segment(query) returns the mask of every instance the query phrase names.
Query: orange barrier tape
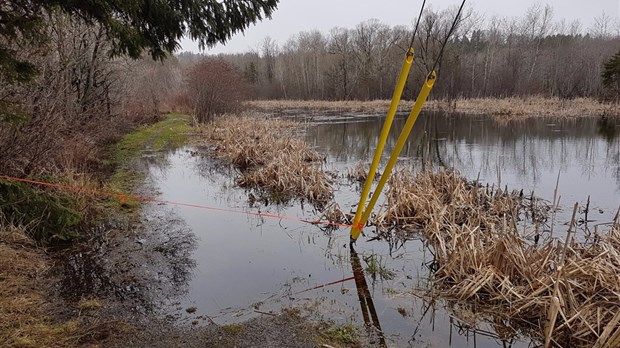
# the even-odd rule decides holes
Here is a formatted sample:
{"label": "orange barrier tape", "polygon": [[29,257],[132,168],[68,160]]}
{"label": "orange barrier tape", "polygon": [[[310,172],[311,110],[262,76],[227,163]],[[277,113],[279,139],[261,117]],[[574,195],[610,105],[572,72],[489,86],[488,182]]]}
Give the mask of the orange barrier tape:
{"label": "orange barrier tape", "polygon": [[309,291],[325,287],[327,286],[345,282],[351,280],[357,279],[359,277],[357,276],[350,276],[352,277],[345,278],[335,281],[323,284],[294,293],[293,295],[295,295]]}
{"label": "orange barrier tape", "polygon": [[253,216],[263,217],[302,222],[321,225],[328,225],[340,227],[350,228],[351,224],[346,224],[334,222],[317,220],[313,221],[296,217],[266,213],[254,212],[249,212],[231,209],[214,207],[198,204],[178,202],[174,201],[162,200],[146,197],[136,196],[90,189],[81,188],[33,180],[0,175],[0,179],[15,181],[50,187],[64,190],[87,193],[95,195],[117,197],[124,204],[127,199],[171,205],[190,207],[222,212],[241,214]]}

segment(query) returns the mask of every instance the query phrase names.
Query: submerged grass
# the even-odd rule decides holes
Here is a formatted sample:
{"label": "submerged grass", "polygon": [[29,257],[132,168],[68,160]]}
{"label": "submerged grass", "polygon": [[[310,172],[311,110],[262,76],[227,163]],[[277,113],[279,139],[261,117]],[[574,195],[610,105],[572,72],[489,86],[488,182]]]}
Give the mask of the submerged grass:
{"label": "submerged grass", "polygon": [[497,323],[507,323],[513,333],[517,330],[528,332],[535,340],[557,346],[596,347],[618,346],[620,342],[620,255],[620,228],[617,219],[606,233],[597,233],[583,242],[575,241],[570,228],[565,243],[552,238],[540,243],[537,237],[533,243],[517,231],[517,222],[528,208],[534,211],[535,220],[544,221],[541,217],[548,208],[529,202],[522,194],[486,188],[468,181],[455,172],[445,171],[434,173],[427,171],[416,174],[401,170],[391,179],[386,210],[376,219],[375,224],[399,225],[422,233],[434,252],[435,283],[442,295],[476,307],[477,312]]}
{"label": "submerged grass", "polygon": [[113,191],[126,192],[133,188],[144,179],[144,173],[133,169],[132,164],[134,160],[146,151],[159,152],[163,150],[175,148],[186,142],[191,131],[190,123],[191,119],[188,115],[180,114],[167,114],[165,119],[154,124],[141,127],[135,131],[126,135],[117,143],[109,149],[109,158],[105,164],[112,168],[114,172],[111,176],[108,182],[109,189]]}
{"label": "submerged grass", "polygon": [[[430,100],[425,104],[425,108],[471,114],[490,114],[506,118],[516,118],[539,117],[543,116],[552,117],[610,116],[620,116],[620,104],[603,103],[591,98],[579,98],[571,99],[549,98],[537,96],[521,98],[462,98],[451,100]],[[354,101],[343,101],[261,100],[248,102],[250,106],[258,109],[272,111],[281,111],[289,109],[299,109],[346,112],[385,113],[390,105],[390,100]],[[397,111],[404,112],[410,112],[414,102],[402,100]]]}
{"label": "submerged grass", "polygon": [[304,198],[318,206],[324,206],[333,196],[330,176],[321,168],[325,157],[310,148],[294,134],[296,123],[282,120],[253,117],[234,117],[230,116],[216,119],[213,123],[201,128],[202,136],[201,141],[213,146],[215,155],[230,163],[238,169],[240,173],[237,182],[240,186],[257,190],[261,194],[274,201],[284,201],[294,198]]}
{"label": "submerged grass", "polygon": [[360,344],[360,340],[358,332],[356,327],[351,324],[340,325],[333,325],[328,327],[321,331],[322,336],[329,342],[332,344],[348,346],[356,346]]}

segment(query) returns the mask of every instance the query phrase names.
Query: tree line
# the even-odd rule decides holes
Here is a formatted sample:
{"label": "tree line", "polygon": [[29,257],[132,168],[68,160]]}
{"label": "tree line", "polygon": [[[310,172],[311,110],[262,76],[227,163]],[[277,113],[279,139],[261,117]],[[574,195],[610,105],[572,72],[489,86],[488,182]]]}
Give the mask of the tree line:
{"label": "tree line", "polygon": [[[579,21],[554,20],[552,7],[538,4],[529,8],[523,17],[485,19],[471,8],[464,13],[454,34],[449,40],[438,70],[440,78],[433,91],[434,98],[477,97],[497,97],[538,95],[564,98],[587,97],[601,97],[605,92],[601,75],[604,65],[620,49],[620,22],[604,14],[596,18],[591,26],[584,29]],[[358,100],[389,99],[412,35],[412,29],[402,26],[390,26],[375,19],[360,22],[355,28],[335,27],[326,33],[318,31],[300,32],[281,45],[268,37],[249,52],[237,54],[222,54],[217,57],[235,65],[242,76],[254,89],[257,98],[340,100]],[[455,8],[440,11],[429,8],[423,12],[414,46],[416,58],[404,98],[414,98],[418,87],[435,60],[456,12]],[[184,53],[178,57],[182,60],[197,59],[194,54]]]}
{"label": "tree line", "polygon": [[[336,27],[325,33],[315,31],[298,33],[281,45],[267,37],[251,52],[206,57],[187,53],[171,56],[183,35],[194,37],[204,46],[227,39],[234,33],[271,14],[277,4],[277,0],[253,0],[254,15],[243,18],[248,2],[238,0],[230,3],[239,5],[223,7],[217,0],[182,0],[176,8],[161,2],[129,2],[117,8],[107,1],[70,2],[39,0],[26,2],[10,0],[0,5],[0,123],[0,171],[28,176],[76,165],[88,168],[100,168],[102,148],[136,125],[154,120],[160,111],[179,110],[191,111],[198,121],[208,121],[213,115],[227,112],[246,96],[271,99],[365,100],[390,98],[412,34],[411,27],[389,25],[370,19],[350,28]],[[620,60],[617,53],[620,43],[620,24],[605,15],[598,16],[591,27],[584,29],[580,23],[554,20],[552,7],[535,4],[520,18],[483,18],[470,7],[464,12],[438,66],[439,80],[433,91],[433,98],[526,96],[539,95],[563,98],[617,96],[620,92]],[[424,77],[436,59],[456,12],[456,7],[440,11],[428,8],[422,15],[414,46],[416,58],[403,98],[414,99]],[[203,17],[184,22],[193,6],[201,6]],[[153,61],[167,55],[165,62]]]}

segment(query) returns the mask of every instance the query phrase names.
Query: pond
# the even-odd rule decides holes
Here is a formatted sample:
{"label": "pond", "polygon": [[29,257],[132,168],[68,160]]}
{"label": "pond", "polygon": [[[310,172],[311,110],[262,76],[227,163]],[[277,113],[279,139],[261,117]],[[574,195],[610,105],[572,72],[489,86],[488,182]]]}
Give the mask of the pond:
{"label": "pond", "polygon": [[[239,322],[252,317],[269,315],[290,307],[303,308],[317,318],[339,324],[353,323],[358,326],[367,346],[458,347],[528,347],[531,342],[513,330],[500,327],[489,318],[479,318],[469,307],[420,295],[433,289],[429,266],[433,259],[423,240],[414,238],[404,241],[368,241],[372,233],[359,239],[354,250],[349,249],[349,231],[344,228],[329,230],[305,222],[252,215],[259,212],[304,219],[315,219],[319,215],[312,206],[295,201],[281,206],[249,201],[248,192],[235,186],[235,171],[207,157],[195,156],[193,149],[185,148],[168,154],[166,166],[152,166],[149,175],[163,200],[191,203],[220,210],[182,206],[157,206],[184,221],[193,232],[197,241],[193,256],[195,264],[185,293],[172,301],[167,310],[183,321],[206,318],[219,324]],[[590,198],[590,225],[612,221],[620,203],[620,141],[617,135],[620,128],[614,121],[600,118],[582,118],[567,120],[530,119],[518,121],[498,121],[491,117],[427,113],[421,115],[401,155],[400,165],[418,170],[426,166],[454,168],[469,179],[485,184],[507,186],[552,202],[556,186],[562,212],[557,220],[564,222],[575,202],[583,204]],[[378,115],[293,114],[281,116],[303,120],[305,140],[327,156],[326,169],[338,172],[335,200],[346,213],[354,209],[359,197],[359,184],[348,182],[345,173],[361,162],[368,163],[375,148],[383,117]],[[405,121],[401,114],[395,121],[384,157],[384,163]]]}

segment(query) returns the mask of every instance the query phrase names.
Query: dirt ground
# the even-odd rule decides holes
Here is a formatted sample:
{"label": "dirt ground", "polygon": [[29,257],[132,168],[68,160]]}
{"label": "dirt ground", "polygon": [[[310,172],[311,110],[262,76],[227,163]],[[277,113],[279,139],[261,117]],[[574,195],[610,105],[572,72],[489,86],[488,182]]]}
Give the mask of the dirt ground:
{"label": "dirt ground", "polygon": [[[152,321],[129,334],[116,337],[107,342],[105,346],[114,347],[222,347],[262,347],[285,348],[320,347],[330,339],[320,334],[322,329],[319,324],[311,322],[301,317],[294,311],[285,311],[275,316],[267,315],[249,320],[243,323],[224,326],[220,326],[213,324],[204,327],[184,328],[176,327],[167,323]],[[332,342],[329,346],[345,346],[341,343]]]}

